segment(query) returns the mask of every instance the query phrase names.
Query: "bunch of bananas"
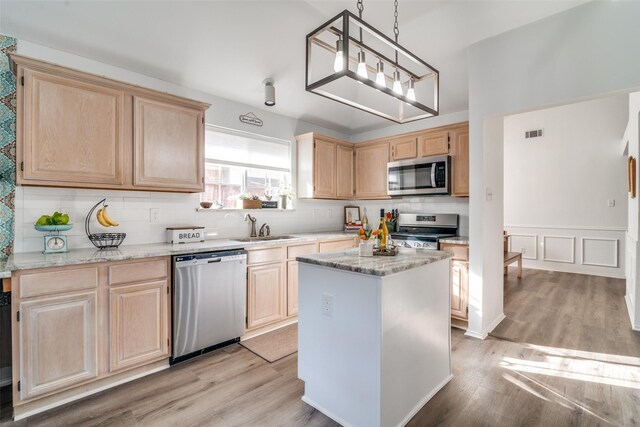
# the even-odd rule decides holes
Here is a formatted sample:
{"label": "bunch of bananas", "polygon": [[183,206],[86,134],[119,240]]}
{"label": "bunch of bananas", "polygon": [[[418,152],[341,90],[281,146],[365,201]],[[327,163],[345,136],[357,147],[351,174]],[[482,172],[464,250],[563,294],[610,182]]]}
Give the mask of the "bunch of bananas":
{"label": "bunch of bananas", "polygon": [[107,212],[106,206],[104,207],[99,209],[96,214],[97,220],[101,225],[105,227],[118,226],[119,224],[110,217]]}

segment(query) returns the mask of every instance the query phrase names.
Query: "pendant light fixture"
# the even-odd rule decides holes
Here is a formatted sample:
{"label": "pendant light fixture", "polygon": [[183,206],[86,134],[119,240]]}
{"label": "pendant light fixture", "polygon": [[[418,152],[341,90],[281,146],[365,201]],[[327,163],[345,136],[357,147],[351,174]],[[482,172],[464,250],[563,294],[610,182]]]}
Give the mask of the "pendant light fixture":
{"label": "pendant light fixture", "polygon": [[344,62],[343,58],[344,54],[343,49],[343,42],[341,38],[336,42],[336,53],[334,63],[334,70],[335,72],[339,72],[343,70],[344,66]]}
{"label": "pendant light fixture", "polygon": [[[434,68],[399,44],[398,9],[398,0],[394,0],[394,39],[390,38],[363,20],[363,0],[357,0],[358,17],[346,9],[306,36],[306,90],[342,103],[399,123],[403,123],[439,115],[439,72]],[[332,61],[334,66],[327,67],[327,60]]]}

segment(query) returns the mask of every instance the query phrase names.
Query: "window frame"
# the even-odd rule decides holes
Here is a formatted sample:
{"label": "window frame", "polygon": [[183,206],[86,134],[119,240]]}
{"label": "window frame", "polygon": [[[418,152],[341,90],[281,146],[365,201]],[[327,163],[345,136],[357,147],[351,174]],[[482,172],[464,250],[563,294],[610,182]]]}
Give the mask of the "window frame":
{"label": "window frame", "polygon": [[[205,123],[205,148],[206,146],[206,130],[209,129],[216,132],[245,137],[264,142],[281,144],[288,148],[288,168],[266,166],[258,164],[214,159],[206,157],[206,147],[204,156],[205,168],[207,164],[223,166],[244,168],[241,186],[241,193],[246,192],[248,187],[249,173],[249,169],[279,172],[284,173],[284,183],[292,187],[295,179],[293,168],[293,145],[292,141],[251,132]],[[224,205],[222,209],[236,209],[236,208]],[[287,184],[287,174],[290,182]],[[206,173],[205,175],[205,186],[206,184]]]}

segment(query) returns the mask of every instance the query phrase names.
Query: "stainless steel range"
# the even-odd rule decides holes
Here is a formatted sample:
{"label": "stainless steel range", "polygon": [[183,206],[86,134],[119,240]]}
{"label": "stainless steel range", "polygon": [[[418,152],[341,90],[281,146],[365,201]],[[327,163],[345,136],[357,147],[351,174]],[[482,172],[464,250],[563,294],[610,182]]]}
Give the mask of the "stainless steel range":
{"label": "stainless steel range", "polygon": [[458,223],[459,219],[457,214],[438,214],[419,213],[415,214],[400,214],[398,220],[398,231],[390,233],[393,240],[398,246],[405,247],[438,249],[438,240],[441,238],[457,236],[458,230]]}

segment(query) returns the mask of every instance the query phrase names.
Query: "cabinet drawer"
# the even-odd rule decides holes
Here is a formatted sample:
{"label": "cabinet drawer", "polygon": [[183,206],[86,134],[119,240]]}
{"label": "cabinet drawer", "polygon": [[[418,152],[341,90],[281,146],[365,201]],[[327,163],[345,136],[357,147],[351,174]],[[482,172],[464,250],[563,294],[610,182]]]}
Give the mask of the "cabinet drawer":
{"label": "cabinet drawer", "polygon": [[109,285],[114,285],[144,281],[163,279],[167,277],[167,259],[156,259],[156,260],[118,264],[109,266]]}
{"label": "cabinet drawer", "polygon": [[20,286],[20,299],[33,297],[74,291],[97,288],[98,286],[98,271],[97,267],[90,267],[88,268],[64,269],[63,270],[32,273],[24,274],[19,276]]}
{"label": "cabinet drawer", "polygon": [[275,248],[266,248],[262,249],[248,250],[247,260],[247,264],[254,264],[272,262],[276,262],[285,260],[285,247],[277,247]]}
{"label": "cabinet drawer", "polygon": [[354,238],[347,239],[338,241],[324,242],[320,242],[319,247],[319,252],[323,253],[326,252],[330,252],[351,249],[354,247]]}
{"label": "cabinet drawer", "polygon": [[309,254],[318,253],[318,245],[315,243],[312,244],[309,244],[293,246],[288,247],[287,252],[288,250],[287,257],[289,259],[296,259],[296,257]]}
{"label": "cabinet drawer", "polygon": [[449,251],[453,253],[453,259],[465,261],[469,261],[469,245],[444,244],[440,244],[440,250],[444,250]]}

